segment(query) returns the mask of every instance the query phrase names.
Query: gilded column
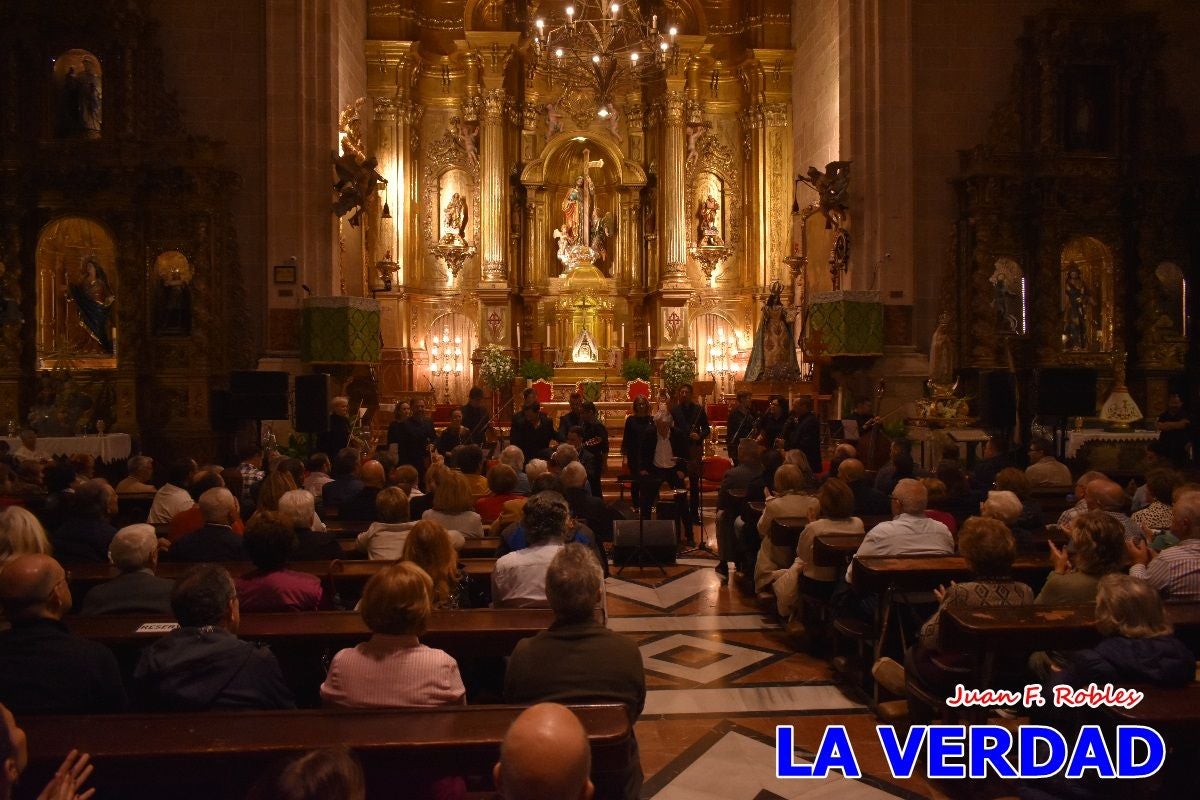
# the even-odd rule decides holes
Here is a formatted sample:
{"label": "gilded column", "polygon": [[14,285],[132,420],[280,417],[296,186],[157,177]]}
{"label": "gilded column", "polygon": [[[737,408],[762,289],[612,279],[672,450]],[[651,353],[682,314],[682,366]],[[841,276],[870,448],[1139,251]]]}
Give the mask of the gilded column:
{"label": "gilded column", "polygon": [[752,93],[759,100],[744,112],[742,121],[749,147],[750,172],[748,186],[751,225],[747,257],[761,287],[775,280],[786,281],[782,259],[790,255],[790,210],[792,198],[793,153],[789,127],[791,114],[790,93],[790,76],[792,51],[755,49],[753,60],[744,67],[750,78]]}
{"label": "gilded column", "polygon": [[681,88],[672,88],[667,90],[663,100],[662,157],[660,173],[661,185],[660,200],[661,204],[662,252],[665,264],[661,279],[663,288],[687,284],[686,261],[685,183],[684,118],[685,95]]}
{"label": "gilded column", "polygon": [[507,233],[505,188],[507,183],[505,174],[503,124],[506,94],[503,88],[487,88],[482,93],[482,115],[480,133],[480,225],[482,280],[488,283],[504,283],[507,279],[505,238]]}

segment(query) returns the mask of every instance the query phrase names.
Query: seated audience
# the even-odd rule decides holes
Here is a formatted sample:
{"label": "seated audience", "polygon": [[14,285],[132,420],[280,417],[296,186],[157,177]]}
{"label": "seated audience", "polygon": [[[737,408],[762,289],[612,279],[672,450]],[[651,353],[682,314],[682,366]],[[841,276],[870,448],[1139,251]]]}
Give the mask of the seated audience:
{"label": "seated audience", "polygon": [[520,448],[513,445],[508,445],[500,452],[499,462],[512,468],[516,476],[516,485],[513,491],[517,494],[527,496],[530,492],[530,478],[525,473],[525,457]]}
{"label": "seated audience", "polygon": [[465,690],[456,661],[443,651],[420,644],[418,637],[426,631],[432,609],[430,576],[413,562],[401,561],[373,575],[365,586],[360,608],[363,619],[373,635],[369,641],[338,652],[333,658],[328,675],[320,690],[324,705],[357,708],[413,708],[465,703]]}
{"label": "seated audience", "polygon": [[362,455],[356,448],[344,447],[337,452],[332,465],[332,480],[324,484],[322,491],[323,508],[333,507],[340,509],[341,505],[362,491],[364,484],[358,477],[359,463]]}
{"label": "seated audience", "polygon": [[927,477],[919,480],[927,491],[927,507],[925,512],[926,516],[945,525],[953,536],[957,536],[958,524],[953,515],[940,509],[940,505],[946,500],[947,494],[945,484],[940,480],[934,477]]}
{"label": "seated audience", "polygon": [[308,751],[271,769],[256,782],[247,796],[247,800],[366,800],[365,779],[361,767],[346,747],[333,747]]}
{"label": "seated audience", "polygon": [[485,463],[484,455],[480,446],[476,444],[468,444],[454,451],[454,468],[466,478],[471,496],[475,498],[484,496],[488,491],[487,479],[481,473]]}
{"label": "seated audience", "polygon": [[451,472],[438,479],[431,509],[423,513],[421,519],[438,522],[448,530],[458,531],[467,538],[483,538],[483,529],[480,515],[474,511],[470,485],[466,477],[459,472]]}
{"label": "seated audience", "polygon": [[[600,498],[600,492],[596,489],[602,467],[595,453],[585,448],[583,427],[577,425],[570,428],[567,432],[567,445],[574,449],[577,461],[583,466],[588,477],[588,494]],[[562,466],[567,466],[565,462]]]}
{"label": "seated audience", "polygon": [[1021,527],[1017,524],[1019,520],[1023,509],[1020,500],[1013,492],[997,490],[987,492],[987,497],[980,505],[980,516],[1000,521],[1007,527],[1019,549],[1029,549],[1033,544],[1033,531]]}
{"label": "seated audience", "polygon": [[1045,526],[1042,511],[1041,504],[1032,495],[1032,486],[1026,474],[1020,469],[1013,467],[1007,467],[996,474],[995,489],[1012,492],[1020,500],[1022,507],[1021,513],[1016,522],[1016,526],[1032,532],[1040,530]]}
{"label": "seated audience", "polygon": [[501,800],[542,800],[547,797],[562,800],[592,800],[594,787],[589,777],[591,770],[591,753],[586,731],[574,713],[558,703],[541,703],[524,710],[508,729],[501,745],[500,758],[493,770],[493,778]]}
{"label": "seated audience", "polygon": [[109,520],[117,511],[117,494],[104,479],[92,479],[79,484],[69,510],[63,521],[50,536],[57,558],[63,563],[103,563],[107,561],[108,549],[116,530]]}
{"label": "seated audience", "polygon": [[776,581],[772,586],[776,594],[778,607],[797,618],[797,606],[807,594],[826,600],[832,596],[837,578],[837,568],[814,565],[814,540],[820,535],[837,533],[864,534],[864,527],[861,519],[853,515],[853,494],[849,486],[839,478],[828,478],[818,492],[819,515],[815,518],[810,517],[797,543],[796,556],[800,564],[800,574],[797,581],[787,582]]}
{"label": "seated audience", "polygon": [[[967,518],[976,514],[978,510],[979,496],[973,491],[963,471],[951,463],[943,462],[935,472],[935,477],[943,482],[946,488],[946,496],[941,505],[941,509],[954,516],[960,527]],[[989,487],[993,484],[996,473],[992,473],[988,483],[980,485]]]}
{"label": "seated audience", "polygon": [[448,531],[439,524],[431,521],[421,521],[414,525],[404,546],[403,560],[412,562],[426,571],[432,581],[431,598],[435,609],[448,609],[467,608],[472,606],[470,577],[465,568],[458,560],[458,551],[465,541],[457,531]]}
{"label": "seated audience", "polygon": [[1200,491],[1188,491],[1179,495],[1172,507],[1171,532],[1180,542],[1158,553],[1139,542],[1127,542],[1126,546],[1133,564],[1129,572],[1131,576],[1143,579],[1167,601],[1200,601]]}
{"label": "seated audience", "polygon": [[613,533],[613,512],[601,498],[588,493],[589,479],[585,466],[577,461],[564,466],[560,476],[563,487],[563,494],[568,503],[572,516],[576,522],[585,522],[601,541],[611,541]]}
{"label": "seated audience", "polygon": [[238,639],[236,634],[240,619],[240,608],[233,579],[223,567],[207,564],[194,567],[177,584],[171,596],[172,610],[180,627],[157,640],[143,651],[134,673],[134,682],[139,702],[146,710],[167,711],[193,711],[246,708],[263,709],[289,709],[295,705],[275,657],[267,647]]}
{"label": "seated audience", "polygon": [[310,492],[315,498],[322,498],[324,486],[334,479],[330,476],[331,464],[328,454],[319,452],[312,455],[305,464],[306,475],[303,480],[302,488]]}
{"label": "seated audience", "polygon": [[241,447],[238,454],[239,462],[236,467],[242,476],[242,486],[241,493],[238,497],[240,506],[244,508],[255,508],[260,485],[266,474],[263,468],[263,448],[259,444],[252,442]]}
{"label": "seated audience", "polygon": [[1057,523],[1061,527],[1067,527],[1076,515],[1085,513],[1089,510],[1086,499],[1086,489],[1088,484],[1094,480],[1108,478],[1103,472],[1095,471],[1088,471],[1081,475],[1074,485],[1072,494],[1068,498],[1074,497],[1075,504],[1061,513]]}
{"label": "seated audience", "polygon": [[42,468],[42,482],[46,493],[41,502],[41,507],[38,511],[39,517],[48,531],[54,531],[65,521],[73,509],[76,486],[84,481],[77,474],[72,464],[65,459],[56,459]]}
{"label": "seated audience", "polygon": [[396,468],[392,482],[394,486],[401,489],[409,500],[423,496],[425,493],[418,487],[419,479],[419,475],[417,469],[410,465],[401,465]]}
{"label": "seated audience", "polygon": [[312,529],[313,521],[320,522],[315,513],[315,499],[311,493],[303,489],[297,489],[285,492],[278,502],[279,512],[286,524],[291,525],[295,539],[291,560],[298,561],[329,561],[346,557],[336,537],[321,522],[319,529]]}
{"label": "seated audience", "polygon": [[[943,555],[954,554],[955,542],[946,526],[924,515],[927,499],[926,488],[916,479],[906,479],[900,481],[892,492],[891,501],[894,519],[876,524],[866,535],[863,542],[855,553],[856,557],[883,555],[905,555],[910,554]],[[853,562],[846,571],[847,582],[851,579]]]}
{"label": "seated audience", "polygon": [[494,607],[547,607],[545,583],[546,568],[558,550],[562,548],[568,533],[569,506],[560,493],[545,491],[532,495],[525,504],[523,510],[523,524],[527,547],[501,556],[496,562],[492,577],[492,599]]}
{"label": "seated audience", "polygon": [[483,524],[489,524],[499,517],[506,502],[521,496],[515,490],[517,482],[517,475],[510,466],[501,463],[492,467],[488,472],[487,481],[489,492],[475,501],[475,510],[480,516]]}
{"label": "seated audience", "polygon": [[35,554],[52,555],[52,548],[50,542],[41,524],[36,516],[21,506],[10,506],[0,511],[0,566],[22,555]]}
{"label": "seated audience", "polygon": [[[733,493],[753,500],[752,490],[764,485],[763,476],[762,449],[753,438],[745,437],[738,440],[737,465],[727,470],[721,478],[720,493]],[[720,508],[717,519],[718,563],[715,569],[723,578],[728,576],[728,562],[736,562],[740,568],[748,566],[754,551],[743,546],[740,531],[744,529],[743,521],[736,515],[736,508]]]}
{"label": "seated audience", "polygon": [[835,478],[838,474],[839,468],[841,463],[848,458],[858,458],[857,450],[854,445],[848,442],[843,442],[836,446],[830,461],[827,478]]}
{"label": "seated audience", "polygon": [[285,565],[292,552],[295,541],[291,525],[278,512],[259,512],[249,521],[243,540],[244,548],[257,569],[236,579],[235,584],[241,610],[248,613],[259,612],[313,611],[320,609],[323,596],[321,581],[317,576],[286,569]]}
{"label": "seated audience", "polygon": [[127,463],[128,475],[117,484],[116,489],[118,494],[154,493],[158,490],[150,482],[153,476],[154,462],[152,458],[146,456],[138,455],[130,458]]}
{"label": "seated audience", "polygon": [[171,545],[163,559],[175,562],[206,562],[239,561],[246,559],[242,538],[234,532],[232,526],[239,516],[239,507],[233,494],[226,488],[212,488],[201,494],[198,502],[205,524],[201,528],[182,537]]}
{"label": "seated audience", "polygon": [[[375,521],[375,500],[379,492],[385,488],[385,473],[382,464],[375,460],[368,460],[362,464],[359,470],[359,481],[362,487],[358,492],[342,499],[338,505],[340,521]],[[333,484],[329,484],[325,491],[329,491]]]}
{"label": "seated audience", "polygon": [[1069,486],[1073,482],[1069,467],[1058,461],[1054,455],[1054,444],[1047,439],[1036,439],[1030,444],[1029,451],[1030,464],[1025,470],[1025,474],[1033,486]]}
{"label": "seated audience", "polygon": [[[26,734],[18,725],[11,711],[0,703],[0,767],[0,800],[12,800],[15,788],[28,764],[28,744]],[[88,754],[72,750],[67,756],[38,796],[38,800],[88,800],[95,790],[83,788],[93,770]]]}
{"label": "seated audience", "polygon": [[[991,437],[985,442],[983,450],[983,457],[976,465],[971,474],[970,484],[981,490],[991,487],[995,480],[996,476],[1000,470],[1011,465],[1006,451],[1006,443],[998,437]],[[951,466],[955,471],[962,472],[962,467],[957,458],[958,452],[958,444],[950,443],[955,453],[955,458],[953,462],[944,461],[937,466],[935,472],[940,472],[943,465]],[[955,489],[941,474],[937,476],[947,483],[948,490],[954,495]]]}
{"label": "seated audience", "polygon": [[31,459],[26,459],[18,462],[15,480],[10,484],[9,493],[15,495],[34,495],[41,494],[46,488],[43,484],[44,469],[41,462]]}
{"label": "seated audience", "polygon": [[1131,515],[1132,521],[1141,529],[1148,540],[1154,539],[1158,531],[1171,528],[1173,518],[1171,505],[1174,492],[1183,482],[1182,477],[1177,471],[1165,469],[1156,469],[1147,473],[1145,486],[1146,490],[1146,505]]}
{"label": "seated audience", "polygon": [[1105,478],[1089,482],[1085,491],[1085,497],[1090,511],[1102,511],[1120,523],[1124,529],[1126,539],[1130,541],[1145,540],[1146,538],[1141,530],[1126,513],[1129,507],[1129,498],[1119,484]]}
{"label": "seated audience", "polygon": [[193,459],[180,458],[170,463],[167,470],[166,482],[156,493],[147,520],[148,524],[157,525],[170,523],[175,515],[192,507],[194,501],[186,489],[198,467]]}
{"label": "seated audience", "polygon": [[0,633],[0,701],[15,713],[34,714],[74,714],[119,712],[126,707],[126,697],[117,661],[106,647],[70,633],[61,619],[73,609],[69,577],[60,564],[47,554],[22,555],[7,563],[0,572],[0,609],[11,628]]}
{"label": "seated audience", "polygon": [[1134,577],[1113,572],[1100,579],[1096,592],[1095,628],[1106,638],[1094,647],[1068,653],[1062,666],[1056,666],[1051,675],[1053,682],[1084,688],[1091,683],[1124,686],[1131,684],[1148,684],[1156,686],[1183,686],[1195,679],[1196,657],[1173,633],[1173,627],[1166,617],[1162,599],[1152,587]]}
{"label": "seated audience", "polygon": [[820,510],[820,500],[804,491],[805,476],[797,466],[786,464],[777,469],[774,489],[766,500],[757,528],[760,540],[754,572],[755,592],[767,591],[780,572],[789,569],[795,561],[796,553],[793,548],[783,548],[772,545],[770,535],[771,527],[776,520],[789,520],[802,525],[815,520]]}
{"label": "seated audience", "polygon": [[[190,496],[196,501],[192,507],[175,515],[169,525],[167,538],[172,542],[204,526],[204,519],[198,501],[200,496],[210,489],[227,487],[220,471],[216,468],[203,468],[196,471],[191,480],[188,489]],[[239,516],[232,525],[233,532],[240,536],[244,533],[244,524]],[[232,489],[230,494],[238,495]]]}
{"label": "seated audience", "polygon": [[[889,494],[897,482],[904,477],[913,477],[914,466],[911,455],[912,443],[905,439],[898,439],[891,442],[889,461],[880,467],[875,477],[874,488],[885,496]],[[957,446],[954,445],[954,455],[957,456]]]}
{"label": "seated audience", "polygon": [[[624,702],[633,724],[642,712],[647,694],[642,656],[634,639],[608,629],[595,618],[596,603],[604,601],[601,589],[604,579],[600,565],[589,548],[573,543],[556,549],[543,578],[546,595],[556,619],[549,629],[518,643],[509,661],[504,688],[504,700],[511,703],[558,702]],[[636,738],[630,737],[628,768],[622,772],[592,773],[599,796],[633,800],[638,797],[643,780]]]}
{"label": "seated audience", "polygon": [[139,613],[170,615],[170,597],[175,581],[155,576],[158,559],[158,540],[154,527],[147,524],[136,524],[122,528],[113,537],[108,553],[109,560],[120,570],[120,575],[89,590],[85,596],[81,611],[82,615],[125,614]]}
{"label": "seated audience", "polygon": [[398,487],[390,487],[380,492],[376,498],[376,521],[371,524],[366,531],[359,534],[356,539],[358,549],[372,560],[398,560],[403,553],[405,542],[414,523],[408,519],[409,500],[404,491]]}
{"label": "seated audience", "polygon": [[445,477],[451,474],[452,470],[443,463],[437,462],[432,464],[425,472],[425,478],[424,493],[419,495],[409,494],[409,516],[415,520],[420,519],[425,512],[433,508],[433,503],[437,488]]}
{"label": "seated audience", "polygon": [[[523,507],[528,495],[519,496],[504,503],[500,515],[491,525],[489,529],[490,535],[497,536],[510,526],[521,521]],[[535,491],[533,487],[539,478],[548,474],[549,468],[547,462],[541,459],[532,459],[525,466],[524,474],[530,487],[529,495]]]}
{"label": "seated audience", "polygon": [[1070,546],[1059,549],[1052,541],[1048,542],[1054,568],[1036,599],[1037,604],[1056,605],[1090,603],[1094,600],[1097,583],[1105,574],[1122,571],[1125,552],[1123,528],[1111,517],[1100,512],[1089,512],[1076,518],[1070,530]]}
{"label": "seated audience", "polygon": [[888,496],[876,490],[865,477],[865,469],[861,461],[857,459],[846,459],[840,464],[838,477],[850,487],[855,499],[854,512],[857,516],[866,517],[882,516],[889,514],[889,505]]}

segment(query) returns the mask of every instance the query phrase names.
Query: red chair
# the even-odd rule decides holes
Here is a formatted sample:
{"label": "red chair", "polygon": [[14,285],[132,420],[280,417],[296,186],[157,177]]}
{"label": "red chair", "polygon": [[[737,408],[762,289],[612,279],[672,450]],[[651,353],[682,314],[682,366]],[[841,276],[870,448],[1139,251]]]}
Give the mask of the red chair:
{"label": "red chair", "polygon": [[649,399],[651,395],[651,387],[649,383],[639,378],[632,381],[627,382],[627,397],[631,402],[638,397],[643,397]]}
{"label": "red chair", "polygon": [[452,404],[436,404],[433,410],[431,420],[435,426],[443,426],[449,423],[451,419],[453,411],[460,407]]}
{"label": "red chair", "polygon": [[730,406],[723,402],[721,403],[710,403],[706,405],[706,413],[711,425],[725,425],[728,421]]}
{"label": "red chair", "polygon": [[532,382],[531,386],[538,401],[542,403],[547,403],[551,401],[553,393],[553,384],[540,378]]}
{"label": "red chair", "polygon": [[704,495],[706,491],[716,491],[720,489],[722,480],[726,472],[733,467],[733,463],[729,458],[718,456],[711,456],[702,458],[702,464],[700,482],[700,507],[702,516],[704,504]]}

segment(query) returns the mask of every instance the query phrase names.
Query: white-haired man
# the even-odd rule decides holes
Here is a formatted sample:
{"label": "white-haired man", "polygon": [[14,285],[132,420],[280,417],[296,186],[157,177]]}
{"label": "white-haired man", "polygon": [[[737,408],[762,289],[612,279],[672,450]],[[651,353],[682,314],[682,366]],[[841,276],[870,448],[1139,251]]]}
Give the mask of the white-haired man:
{"label": "white-haired man", "polygon": [[154,493],[158,490],[150,482],[153,475],[154,463],[153,459],[147,456],[138,455],[131,457],[127,463],[128,475],[116,485],[116,493],[121,494],[127,494]]}
{"label": "white-haired man", "polygon": [[[867,533],[855,556],[934,555],[949,555],[955,553],[955,542],[948,528],[942,523],[926,517],[927,491],[923,484],[914,479],[901,479],[892,491],[890,497],[893,519],[878,524]],[[853,566],[852,562],[846,573],[847,581],[851,581]]]}
{"label": "white-haired man", "polygon": [[136,524],[122,528],[115,534],[109,547],[109,559],[121,572],[116,578],[94,587],[85,596],[81,610],[82,615],[123,614],[141,613],[170,615],[170,596],[175,582],[154,575],[158,559],[158,541],[154,527],[148,524]]}
{"label": "white-haired man", "polygon": [[204,492],[197,501],[205,523],[203,527],[184,536],[174,543],[165,556],[167,560],[178,562],[215,562],[247,560],[241,537],[234,533],[232,526],[233,521],[238,518],[239,510],[237,501],[229,490],[224,488],[213,488]]}
{"label": "white-haired man", "polygon": [[531,478],[525,472],[525,459],[524,454],[520,448],[510,444],[503,449],[499,457],[499,462],[512,468],[516,474],[517,482],[513,493],[524,495],[529,495],[531,486]]}
{"label": "white-haired man", "polygon": [[1163,599],[1169,601],[1200,601],[1200,491],[1190,491],[1180,495],[1173,504],[1171,533],[1181,541],[1157,554],[1140,540],[1127,540],[1126,547],[1133,562],[1129,575],[1145,580],[1158,590]]}

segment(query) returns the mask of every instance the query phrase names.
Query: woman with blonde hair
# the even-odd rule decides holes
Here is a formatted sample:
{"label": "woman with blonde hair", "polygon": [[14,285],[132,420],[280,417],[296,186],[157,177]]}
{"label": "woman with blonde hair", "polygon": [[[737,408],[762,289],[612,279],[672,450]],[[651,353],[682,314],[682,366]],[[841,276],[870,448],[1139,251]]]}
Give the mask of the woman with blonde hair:
{"label": "woman with blonde hair", "polygon": [[433,507],[422,514],[421,519],[438,522],[448,530],[456,530],[468,538],[482,538],[484,534],[480,515],[473,510],[474,501],[467,478],[460,473],[450,472],[439,479],[433,498]]}
{"label": "woman with blonde hair", "polygon": [[23,555],[39,554],[52,555],[52,547],[42,525],[32,513],[20,506],[11,506],[0,512],[0,563],[5,563]]}
{"label": "woman with blonde hair", "polygon": [[423,520],[412,527],[406,539],[402,559],[416,564],[426,571],[432,581],[431,600],[438,609],[452,609],[470,607],[469,578],[464,567],[459,562],[452,538],[452,533],[436,522]]}
{"label": "woman with blonde hair", "polygon": [[1052,542],[1048,542],[1054,566],[1035,602],[1041,605],[1057,605],[1087,603],[1094,601],[1099,580],[1106,574],[1124,571],[1125,547],[1125,533],[1122,524],[1103,511],[1091,511],[1075,517],[1071,533],[1074,554],[1068,554],[1068,547],[1059,548]]}
{"label": "woman with blonde hair", "polygon": [[784,464],[775,472],[774,489],[766,501],[764,510],[758,522],[758,530],[761,541],[754,572],[755,589],[759,592],[765,591],[778,576],[776,572],[790,568],[796,555],[792,548],[778,547],[772,544],[770,534],[773,523],[777,520],[789,519],[804,524],[815,519],[820,509],[818,499],[805,492],[806,481],[803,469],[793,464]]}

